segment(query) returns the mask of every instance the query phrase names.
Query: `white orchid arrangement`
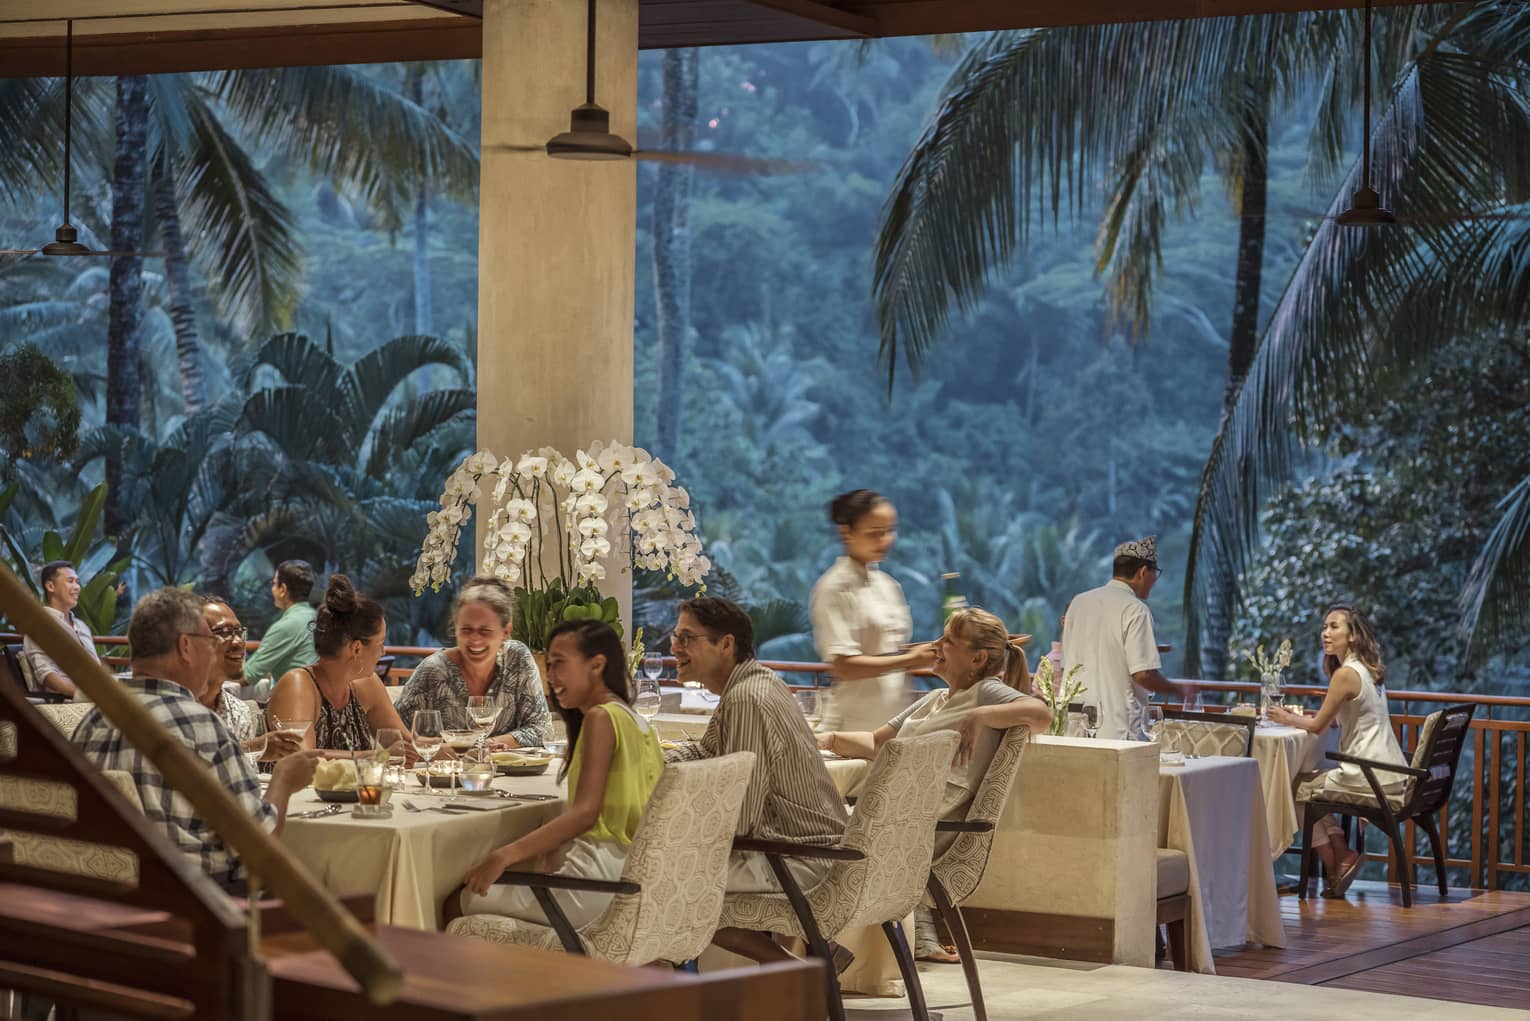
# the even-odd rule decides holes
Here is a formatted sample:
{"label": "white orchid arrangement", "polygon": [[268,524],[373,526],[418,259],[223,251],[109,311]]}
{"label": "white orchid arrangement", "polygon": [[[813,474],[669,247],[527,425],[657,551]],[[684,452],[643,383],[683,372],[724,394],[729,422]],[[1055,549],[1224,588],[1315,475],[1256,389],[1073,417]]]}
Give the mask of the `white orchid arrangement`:
{"label": "white orchid arrangement", "polygon": [[1060,679],[1050,658],[1042,657],[1034,678],[1034,687],[1050,710],[1052,718],[1048,733],[1057,737],[1064,733],[1067,721],[1068,706],[1087,690],[1083,682],[1075,680],[1075,676],[1083,667],[1082,663],[1076,664]]}
{"label": "white orchid arrangement", "polygon": [[1267,689],[1279,690],[1284,670],[1289,667],[1292,657],[1292,642],[1288,637],[1280,644],[1271,657],[1267,657],[1262,643],[1252,652],[1245,651],[1244,656],[1259,674],[1262,686]]}
{"label": "white orchid arrangement", "polygon": [[483,449],[467,457],[447,479],[440,510],[427,514],[428,529],[410,585],[418,596],[427,585],[438,591],[449,578],[463,528],[471,521],[472,507],[489,490],[494,507],[488,519],[481,570],[515,587],[517,606],[514,636],[538,652],[545,649],[547,632],[563,619],[603,619],[620,629],[615,600],[602,598],[595,584],[607,577],[607,563],[613,555],[624,557],[622,570],[635,566],[657,571],[684,586],[700,586],[712,566],[694,532],[696,526],[687,490],[674,484],[675,472],[643,449],[617,443],[596,443],[569,459],[550,446],[527,452],[513,462]]}

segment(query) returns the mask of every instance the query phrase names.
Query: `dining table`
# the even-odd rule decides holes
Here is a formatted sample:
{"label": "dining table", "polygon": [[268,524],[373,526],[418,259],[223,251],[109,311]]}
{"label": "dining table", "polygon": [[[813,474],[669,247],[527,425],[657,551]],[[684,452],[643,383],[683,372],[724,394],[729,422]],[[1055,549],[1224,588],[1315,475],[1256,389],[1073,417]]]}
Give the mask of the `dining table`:
{"label": "dining table", "polygon": [[1159,765],[1158,847],[1183,851],[1188,859],[1190,904],[1187,938],[1190,971],[1215,974],[1212,949],[1254,943],[1280,948],[1286,945],[1268,837],[1262,775],[1258,762],[1252,757],[1206,756]]}
{"label": "dining table", "polygon": [[1265,800],[1267,837],[1272,860],[1277,859],[1288,850],[1299,835],[1301,827],[1301,814],[1294,800],[1294,782],[1297,775],[1333,766],[1326,759],[1327,752],[1338,750],[1339,732],[1336,726],[1319,735],[1290,726],[1263,723],[1255,730],[1252,755],[1258,764]]}
{"label": "dining table", "polygon": [[280,840],[326,889],[340,897],[374,891],[376,921],[394,926],[425,929],[441,928],[440,904],[462,881],[469,867],[490,851],[525,834],[557,815],[563,809],[563,788],[555,781],[556,763],[541,777],[497,777],[493,789],[516,795],[529,795],[528,800],[459,794],[451,802],[448,790],[421,787],[411,773],[403,789],[394,791],[389,798],[389,814],[381,817],[358,817],[351,806],[326,803],[311,786],[292,795]]}

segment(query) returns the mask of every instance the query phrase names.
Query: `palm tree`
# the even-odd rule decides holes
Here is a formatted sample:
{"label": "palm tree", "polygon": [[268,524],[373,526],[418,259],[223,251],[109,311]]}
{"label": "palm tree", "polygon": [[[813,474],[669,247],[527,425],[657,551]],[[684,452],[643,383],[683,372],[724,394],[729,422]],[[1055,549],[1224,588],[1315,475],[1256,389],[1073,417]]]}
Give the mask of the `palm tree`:
{"label": "palm tree", "polygon": [[[136,428],[139,424],[140,401],[138,348],[142,314],[142,258],[136,255],[111,259],[107,370],[106,425]],[[112,211],[111,242],[113,250],[135,252],[141,249],[143,234],[143,203],[146,166],[147,84],[145,76],[124,76],[117,78],[115,156],[112,180]],[[128,507],[122,496],[122,465],[108,458],[105,477],[110,495],[104,523],[108,534],[123,537]]]}
{"label": "palm tree", "polygon": [[[1293,477],[1297,452],[1321,443],[1330,430],[1386,388],[1406,384],[1411,368],[1441,338],[1523,329],[1530,316],[1530,113],[1523,97],[1530,82],[1530,5],[1489,0],[1432,18],[1395,78],[1373,137],[1372,184],[1407,223],[1373,231],[1346,229],[1333,221],[1359,182],[1359,169],[1353,167],[1317,228],[1274,310],[1246,381],[1214,442],[1198,499],[1185,592],[1188,656],[1202,641],[1206,564],[1218,561],[1241,573],[1258,535],[1258,511],[1275,489]],[[1501,519],[1479,556],[1462,597],[1462,631],[1489,639],[1530,630],[1530,479],[1510,488]]]}
{"label": "palm tree", "polygon": [[[659,164],[653,203],[652,251],[659,367],[655,456],[672,464],[679,448],[685,351],[691,326],[691,276],[690,195],[694,177],[694,166],[668,162]],[[665,49],[662,67],[663,102],[660,147],[685,152],[694,146],[699,84],[700,51],[693,49]]]}
{"label": "palm tree", "polygon": [[[1336,164],[1344,116],[1356,91],[1356,68],[1346,55],[1355,20],[1346,11],[1077,27],[996,33],[974,46],[950,75],[934,118],[906,160],[884,208],[875,256],[874,294],[881,331],[880,356],[893,386],[899,354],[915,367],[944,330],[952,309],[975,306],[988,280],[1011,260],[1037,220],[1060,219],[1064,195],[1076,216],[1097,173],[1106,177],[1106,197],[1098,231],[1097,270],[1106,275],[1110,314],[1140,336],[1150,323],[1162,235],[1171,220],[1195,208],[1203,165],[1214,160],[1238,213],[1239,230],[1224,398],[1224,419],[1241,387],[1257,348],[1266,220],[1268,129],[1273,112],[1317,83],[1320,95],[1313,150],[1319,172]],[[1213,611],[1210,656],[1200,664],[1207,676],[1221,676],[1233,594],[1225,582],[1203,589]],[[1424,14],[1413,9],[1389,20],[1384,50],[1395,51]]]}

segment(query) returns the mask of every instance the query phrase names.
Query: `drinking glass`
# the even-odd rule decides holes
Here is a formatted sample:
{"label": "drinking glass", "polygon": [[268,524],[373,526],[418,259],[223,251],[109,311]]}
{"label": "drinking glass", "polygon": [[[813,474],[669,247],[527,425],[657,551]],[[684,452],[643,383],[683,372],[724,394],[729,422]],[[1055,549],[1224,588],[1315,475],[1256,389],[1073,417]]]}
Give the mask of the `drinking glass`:
{"label": "drinking glass", "polygon": [[502,704],[497,696],[469,696],[467,700],[467,711],[477,735],[476,746],[481,752],[501,710]]}
{"label": "drinking glass", "polygon": [[1163,709],[1159,706],[1151,705],[1146,708],[1147,718],[1147,732],[1148,740],[1153,743],[1161,743],[1163,733],[1164,721]]}
{"label": "drinking glass", "polygon": [[1202,692],[1198,688],[1184,701],[1184,710],[1191,712],[1204,712],[1204,706]]}
{"label": "drinking glass", "polygon": [[803,690],[795,692],[795,698],[799,708],[802,712],[812,730],[816,731],[821,721],[821,713],[818,694],[815,690]]}
{"label": "drinking glass", "polygon": [[662,704],[662,697],[659,682],[655,679],[644,678],[638,681],[633,706],[636,711],[653,725],[657,736],[657,728],[653,721],[660,711]]}
{"label": "drinking glass", "polygon": [[1096,706],[1085,704],[1084,710],[1086,734],[1089,739],[1096,739],[1098,732],[1098,710]]}
{"label": "drinking glass", "polygon": [[285,719],[273,716],[271,720],[271,730],[291,735],[300,740],[307,732],[314,722],[310,719]]}
{"label": "drinking glass", "polygon": [[417,710],[414,715],[412,725],[414,747],[426,764],[427,780],[428,782],[432,761],[444,743],[443,725],[440,710]]}
{"label": "drinking glass", "polygon": [[493,762],[485,755],[473,751],[464,755],[462,762],[462,787],[465,792],[480,792],[489,790],[496,772]]}
{"label": "drinking glass", "polygon": [[641,667],[644,677],[650,680],[657,680],[661,675],[663,668],[662,657],[656,653],[647,653],[642,658]]}
{"label": "drinking glass", "polygon": [[387,814],[386,801],[388,794],[385,782],[385,763],[375,758],[361,758],[355,760],[357,779],[357,804],[353,811],[353,816],[364,817],[375,817]]}

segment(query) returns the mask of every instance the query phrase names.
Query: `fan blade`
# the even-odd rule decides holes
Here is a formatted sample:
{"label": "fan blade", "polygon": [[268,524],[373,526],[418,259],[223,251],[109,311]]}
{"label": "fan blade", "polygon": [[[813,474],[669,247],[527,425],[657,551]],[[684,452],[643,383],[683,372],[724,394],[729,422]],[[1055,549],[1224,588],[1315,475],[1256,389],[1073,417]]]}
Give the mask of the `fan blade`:
{"label": "fan blade", "polygon": [[37,254],[39,250],[0,250],[0,256],[24,256]]}
{"label": "fan blade", "polygon": [[119,258],[164,258],[164,252],[136,251],[111,251],[93,250],[84,254],[89,256]]}
{"label": "fan blade", "polygon": [[754,157],[726,153],[670,151],[662,150],[634,150],[633,157],[639,160],[692,165],[701,169],[717,170],[753,174],[784,174],[809,172],[823,169],[824,165],[820,162],[774,158]]}
{"label": "fan blade", "polygon": [[484,151],[521,152],[540,152],[545,154],[546,150],[546,143],[534,145],[504,144],[495,144],[483,146]]}

